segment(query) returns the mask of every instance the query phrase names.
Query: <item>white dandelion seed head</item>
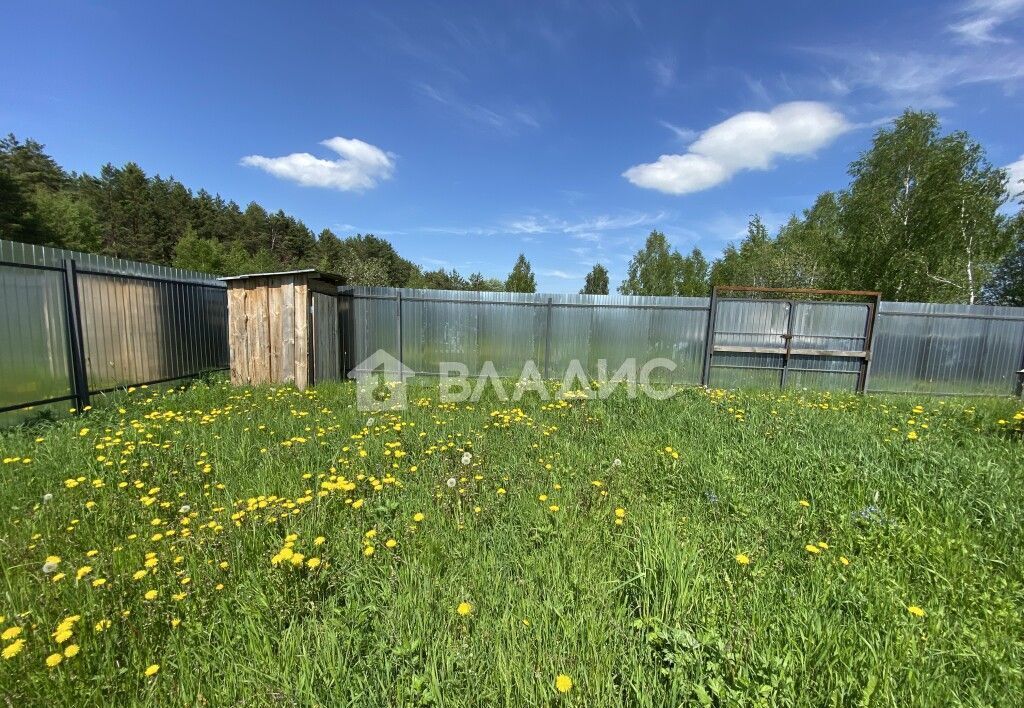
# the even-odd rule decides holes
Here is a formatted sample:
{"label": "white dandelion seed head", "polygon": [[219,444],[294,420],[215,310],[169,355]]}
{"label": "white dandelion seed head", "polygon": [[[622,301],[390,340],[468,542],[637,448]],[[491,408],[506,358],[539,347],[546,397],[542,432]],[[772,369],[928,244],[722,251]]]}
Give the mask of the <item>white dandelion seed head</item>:
{"label": "white dandelion seed head", "polygon": [[471,463],[472,459],[472,454],[469,452],[464,452],[461,459],[462,464],[467,466]]}
{"label": "white dandelion seed head", "polygon": [[366,427],[372,427],[375,423],[375,418],[373,417],[369,417],[366,422]]}
{"label": "white dandelion seed head", "polygon": [[42,500],[43,504],[48,503],[52,501],[53,499],[53,494],[51,493],[47,493],[43,495]]}
{"label": "white dandelion seed head", "polygon": [[192,510],[191,509],[190,505],[186,504],[184,504],[179,508],[179,513],[184,514],[188,513]]}
{"label": "white dandelion seed head", "polygon": [[622,463],[622,462],[619,458],[615,458],[612,463],[613,467],[621,467]]}
{"label": "white dandelion seed head", "polygon": [[447,480],[446,485],[450,488],[455,488],[457,484],[457,482],[456,478],[452,477]]}
{"label": "white dandelion seed head", "polygon": [[54,573],[57,569],[58,563],[50,561],[47,562],[42,565],[42,572],[45,574],[50,574]]}

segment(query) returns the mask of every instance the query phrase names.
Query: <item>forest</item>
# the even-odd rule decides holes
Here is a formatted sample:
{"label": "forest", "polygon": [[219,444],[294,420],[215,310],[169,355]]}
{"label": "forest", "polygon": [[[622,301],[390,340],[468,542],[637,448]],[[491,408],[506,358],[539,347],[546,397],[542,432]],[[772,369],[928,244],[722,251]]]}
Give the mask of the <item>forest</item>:
{"label": "forest", "polygon": [[[630,262],[626,276],[617,289],[622,294],[704,296],[715,284],[877,290],[888,300],[1024,305],[1024,213],[1021,209],[1021,185],[1009,185],[1006,171],[991,165],[982,146],[963,130],[944,133],[936,114],[908,110],[873,135],[870,146],[849,166],[849,185],[843,190],[822,192],[802,214],[794,214],[772,235],[757,214],[751,215],[746,235],[711,262],[698,248],[683,256],[660,231],[654,230]],[[10,135],[0,140],[0,238],[78,250],[225,275],[310,267],[340,274],[353,284],[442,289],[535,292],[536,280],[526,255],[520,255],[506,279],[423,268],[401,256],[389,242],[370,233],[340,237],[327,228],[316,234],[299,219],[280,210],[272,213],[253,201],[244,207],[204,188],[193,190],[172,177],[148,176],[137,163],[103,165],[96,175],[66,171],[35,141]],[[587,276],[582,293],[608,294],[609,270],[598,262]]]}

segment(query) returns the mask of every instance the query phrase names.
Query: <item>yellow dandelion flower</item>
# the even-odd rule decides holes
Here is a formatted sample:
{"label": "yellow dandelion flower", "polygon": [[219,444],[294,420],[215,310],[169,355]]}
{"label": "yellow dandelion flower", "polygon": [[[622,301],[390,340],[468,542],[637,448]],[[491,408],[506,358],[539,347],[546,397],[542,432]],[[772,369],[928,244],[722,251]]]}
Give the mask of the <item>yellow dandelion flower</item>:
{"label": "yellow dandelion flower", "polygon": [[614,512],[615,516],[619,519],[623,519],[626,515],[626,512],[624,508],[616,508]]}
{"label": "yellow dandelion flower", "polygon": [[459,615],[464,617],[469,615],[473,612],[473,608],[471,604],[467,602],[461,602],[457,607],[456,611]]}
{"label": "yellow dandelion flower", "polygon": [[425,514],[421,512],[416,512],[412,518],[415,523],[422,523],[425,519]]}
{"label": "yellow dandelion flower", "polygon": [[322,545],[325,541],[325,537],[321,536],[319,536],[314,539],[314,546],[318,546]]}
{"label": "yellow dandelion flower", "polygon": [[97,578],[92,581],[91,585],[94,587],[100,587],[106,584],[106,578]]}
{"label": "yellow dandelion flower", "polygon": [[799,505],[806,508],[811,506],[810,502],[804,499],[800,499],[802,500],[799,500]]}
{"label": "yellow dandelion flower", "polygon": [[390,538],[385,542],[385,546],[390,549],[391,549],[395,548],[398,544],[397,540],[394,539],[394,538]]}
{"label": "yellow dandelion flower", "polygon": [[310,557],[306,562],[306,566],[310,569],[315,569],[319,567],[322,562],[320,558],[316,557]]}
{"label": "yellow dandelion flower", "polygon": [[567,675],[561,674],[556,677],[555,684],[556,690],[560,693],[568,693],[573,687],[573,680]]}
{"label": "yellow dandelion flower", "polygon": [[745,554],[741,553],[735,556],[736,562],[741,565],[747,565],[751,562],[749,557]]}
{"label": "yellow dandelion flower", "polygon": [[112,625],[111,620],[107,619],[101,619],[94,624],[94,629],[97,633],[102,632],[109,628]]}
{"label": "yellow dandelion flower", "polygon": [[51,668],[58,666],[63,660],[63,655],[60,653],[53,653],[46,658],[46,665]]}
{"label": "yellow dandelion flower", "polygon": [[908,440],[916,440],[918,439],[918,435],[916,431],[909,431],[906,436]]}
{"label": "yellow dandelion flower", "polygon": [[4,641],[8,641],[14,639],[20,635],[22,631],[22,627],[18,626],[12,626],[5,630],[0,636]]}
{"label": "yellow dandelion flower", "polygon": [[70,644],[65,648],[64,653],[65,658],[71,658],[75,656],[79,653],[80,649],[79,645],[75,644]]}
{"label": "yellow dandelion flower", "polygon": [[4,647],[2,654],[2,658],[5,660],[9,660],[18,655],[23,650],[25,643],[24,639],[18,639]]}
{"label": "yellow dandelion flower", "polygon": [[810,553],[814,554],[818,554],[822,551],[818,546],[811,544],[805,545],[805,550]]}
{"label": "yellow dandelion flower", "polygon": [[847,566],[851,563],[850,562],[845,556],[840,556],[839,560],[842,565]]}
{"label": "yellow dandelion flower", "polygon": [[548,508],[550,512],[557,513],[560,509],[561,508],[557,505],[550,505]]}
{"label": "yellow dandelion flower", "polygon": [[152,589],[147,591],[144,595],[145,600],[150,601],[154,600],[158,597],[159,593],[156,589]]}
{"label": "yellow dandelion flower", "polygon": [[908,612],[916,617],[922,618],[926,616],[926,611],[920,607],[915,605],[907,607]]}
{"label": "yellow dandelion flower", "polygon": [[144,676],[149,677],[154,676],[160,669],[160,665],[155,663],[146,667],[144,671]]}
{"label": "yellow dandelion flower", "polygon": [[364,548],[363,553],[364,556],[369,557],[375,553],[375,548],[371,545],[369,545]]}

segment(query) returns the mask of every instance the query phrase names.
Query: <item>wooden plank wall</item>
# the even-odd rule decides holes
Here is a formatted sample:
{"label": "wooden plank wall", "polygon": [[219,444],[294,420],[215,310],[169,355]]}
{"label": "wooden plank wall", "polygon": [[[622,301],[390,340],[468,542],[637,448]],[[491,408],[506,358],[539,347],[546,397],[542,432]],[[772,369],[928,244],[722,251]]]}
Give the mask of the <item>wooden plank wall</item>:
{"label": "wooden plank wall", "polygon": [[289,278],[283,279],[279,288],[281,300],[281,350],[279,359],[281,370],[281,376],[280,381],[284,383],[295,383],[295,288],[294,281]]}
{"label": "wooden plank wall", "polygon": [[309,360],[310,356],[309,343],[309,322],[310,318],[309,291],[305,277],[294,284],[294,380],[297,387],[301,390],[305,388],[309,382]]}
{"label": "wooden plank wall", "polygon": [[309,382],[309,290],[304,275],[246,279],[229,282],[228,296],[229,314],[229,344],[231,359],[231,380],[234,385],[255,385],[263,383],[293,383],[302,390]]}

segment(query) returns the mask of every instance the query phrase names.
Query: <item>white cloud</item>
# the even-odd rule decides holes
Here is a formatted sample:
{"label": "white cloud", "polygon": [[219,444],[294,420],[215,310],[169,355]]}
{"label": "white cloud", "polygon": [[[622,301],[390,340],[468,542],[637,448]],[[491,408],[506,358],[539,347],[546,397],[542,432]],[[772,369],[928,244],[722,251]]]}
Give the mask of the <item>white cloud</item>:
{"label": "white cloud", "polygon": [[950,25],[948,29],[955,34],[960,42],[975,45],[997,43],[1010,43],[1011,39],[995,33],[1001,26],[1018,16],[1024,8],[1024,0],[974,0],[965,5],[960,11],[960,20]]}
{"label": "white cloud", "polygon": [[1018,160],[1005,166],[1008,176],[1007,192],[1011,199],[1024,195],[1024,154]]}
{"label": "white cloud", "polygon": [[723,183],[738,171],[771,168],[776,158],[808,155],[829,144],[850,127],[844,116],[833,108],[819,102],[791,102],[778,105],[769,112],[743,112],[705,130],[690,146],[685,154],[661,155],[656,162],[636,165],[625,171],[623,176],[636,186],[678,195],[701,191]]}
{"label": "white cloud", "polygon": [[585,278],[583,274],[576,274],[556,269],[551,270],[539,270],[538,273],[543,276],[551,277],[559,279],[572,280],[577,280]]}
{"label": "white cloud", "polygon": [[379,182],[390,178],[394,170],[394,155],[361,140],[334,137],[321,142],[342,157],[334,160],[322,159],[308,153],[294,153],[280,157],[266,157],[257,155],[242,157],[241,165],[255,167],[277,177],[305,186],[328,188],[344,191],[360,191],[375,187]]}

